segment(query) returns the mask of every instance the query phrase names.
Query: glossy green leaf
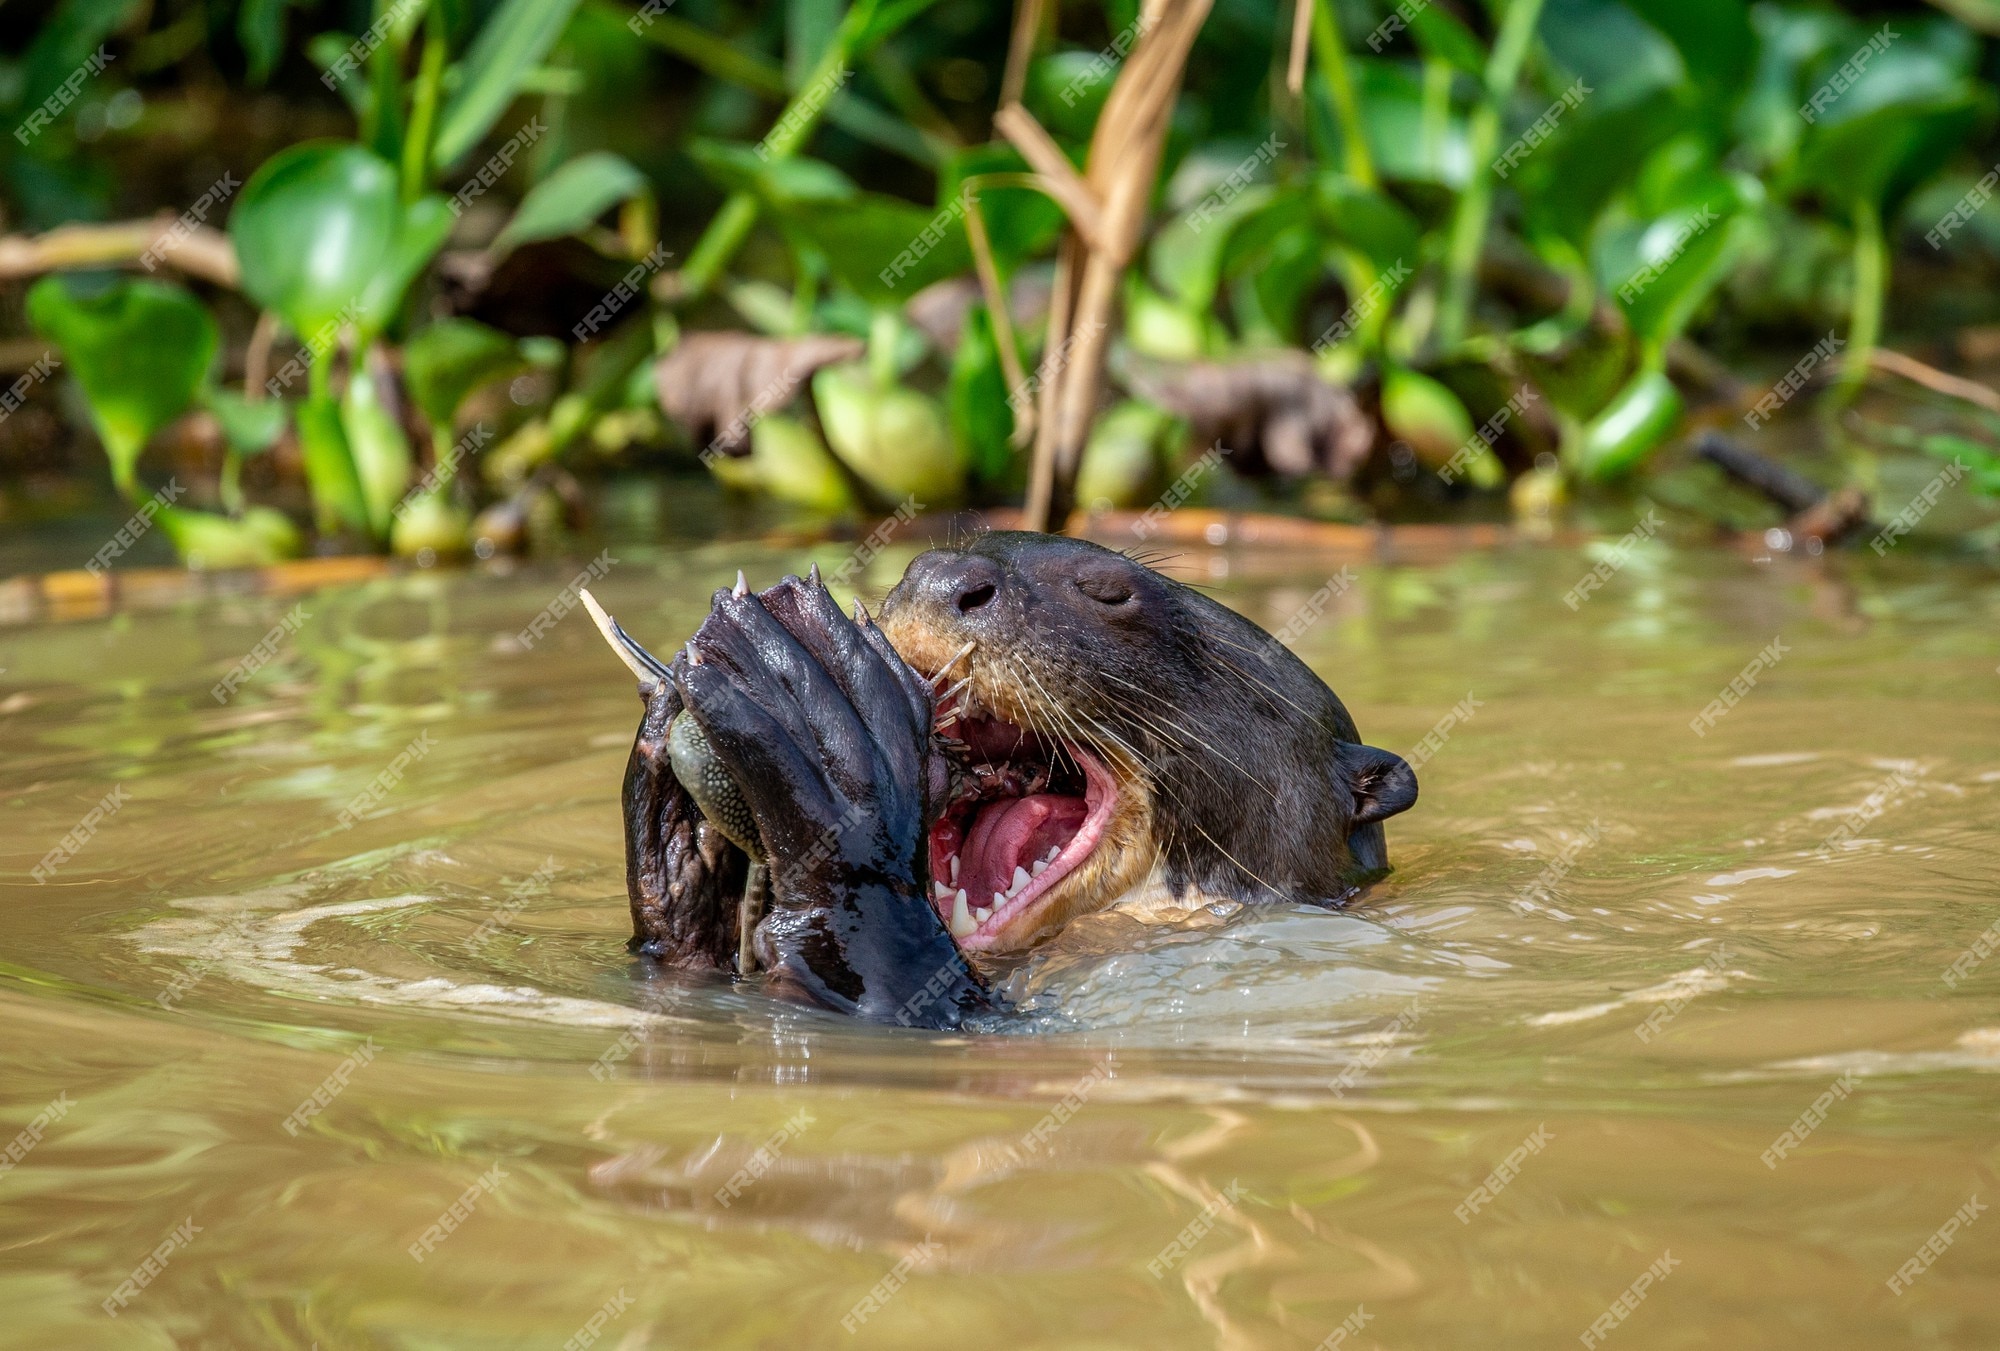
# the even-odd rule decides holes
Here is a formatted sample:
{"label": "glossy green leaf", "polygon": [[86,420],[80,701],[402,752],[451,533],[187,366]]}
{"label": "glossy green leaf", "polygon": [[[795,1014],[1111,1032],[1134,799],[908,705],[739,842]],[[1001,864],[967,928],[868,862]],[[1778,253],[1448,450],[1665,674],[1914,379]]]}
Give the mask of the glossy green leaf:
{"label": "glossy green leaf", "polygon": [[422,328],[403,345],[403,376],[407,391],[428,422],[437,427],[451,426],[464,399],[475,390],[495,380],[516,373],[529,364],[515,338],[469,318],[450,317]]}
{"label": "glossy green leaf", "polygon": [[1420,462],[1431,468],[1441,468],[1475,439],[1473,420],[1456,394],[1437,380],[1414,370],[1392,365],[1382,372],[1381,415],[1391,434],[1410,445]]}
{"label": "glossy green leaf", "polygon": [[1654,368],[1639,371],[1603,411],[1586,426],[1576,447],[1576,469],[1587,479],[1602,482],[1622,477],[1641,465],[1677,427],[1685,408],[1681,396],[1669,377]]}
{"label": "glossy green leaf", "polygon": [[1141,507],[1153,499],[1162,485],[1164,457],[1163,448],[1177,423],[1170,414],[1150,403],[1130,399],[1107,410],[1096,422],[1083,452],[1074,488],[1075,500],[1083,510],[1126,509]]}
{"label": "glossy green leaf", "polygon": [[365,369],[351,372],[341,407],[341,422],[365,503],[370,529],[377,538],[387,538],[392,512],[410,486],[413,457],[405,432],[383,404],[373,378]]}
{"label": "glossy green leaf", "polygon": [[1527,158],[1510,178],[1535,229],[1560,236],[1578,247],[1585,246],[1607,205],[1630,184],[1647,158],[1685,125],[1685,112],[1675,92],[1654,90],[1618,106],[1590,101],[1558,127],[1558,135]]}
{"label": "glossy green leaf", "polygon": [[310,399],[299,405],[295,413],[303,465],[313,502],[316,520],[322,533],[333,533],[344,526],[364,534],[370,530],[369,510],[342,422],[339,406],[330,399]]}
{"label": "glossy green leaf", "polygon": [[852,487],[836,459],[809,424],[801,419],[773,414],[760,419],[752,430],[751,464],[759,488],[772,497],[819,513],[838,514],[854,511],[857,505]]}
{"label": "glossy green leaf", "polygon": [[284,402],[273,399],[251,400],[231,390],[210,389],[205,396],[206,407],[214,414],[227,442],[239,455],[250,456],[268,451],[282,435],[289,421],[289,408]]}
{"label": "glossy green leaf", "polygon": [[598,150],[569,161],[533,187],[490,247],[496,259],[527,243],[564,237],[584,231],[615,205],[651,192],[646,179],[629,161],[613,153]]}
{"label": "glossy green leaf", "polygon": [[579,0],[501,0],[456,68],[458,82],[439,117],[432,158],[438,169],[448,168],[472,151],[514,100],[529,73],[543,61],[560,36]]}
{"label": "glossy green leaf", "polygon": [[[1657,90],[1682,88],[1692,81],[1682,54],[1663,32],[1651,25],[1620,0],[1545,0],[1537,34],[1566,76],[1583,79],[1592,91],[1591,100],[1608,109]],[[1542,108],[1532,98],[1522,99],[1524,120],[1538,116]]]}
{"label": "glossy green leaf", "polygon": [[1148,254],[1149,273],[1160,290],[1192,310],[1203,311],[1212,303],[1222,280],[1224,254],[1233,228],[1265,211],[1282,221],[1301,218],[1311,207],[1296,193],[1281,194],[1279,189],[1267,184],[1249,186],[1226,203],[1205,210],[1177,215],[1158,230]]}
{"label": "glossy green leaf", "polygon": [[943,412],[929,396],[902,386],[877,382],[865,361],[825,367],[812,379],[815,404],[831,448],[881,500],[892,504],[913,497],[921,511],[957,504],[964,482]]}
{"label": "glossy green leaf", "polygon": [[1465,120],[1461,113],[1447,106],[1436,120],[1428,114],[1420,75],[1400,63],[1374,60],[1356,62],[1357,89],[1371,157],[1382,178],[1409,183],[1430,183],[1455,188],[1464,185],[1472,171]]}
{"label": "glossy green leaf", "polygon": [[329,341],[341,326],[359,322],[362,299],[395,252],[403,217],[396,171],[388,162],[355,144],[337,141],[310,141],[288,148],[265,162],[247,181],[230,216],[229,229],[240,262],[245,291],[262,306],[279,314],[304,341],[325,333]]}
{"label": "glossy green leaf", "polygon": [[160,525],[184,561],[195,570],[260,567],[298,556],[304,546],[298,529],[285,515],[268,507],[252,507],[236,518],[170,506],[159,513]]}
{"label": "glossy green leaf", "polygon": [[64,279],[47,276],[30,289],[26,310],[35,329],[60,349],[64,361],[86,396],[94,425],[110,459],[114,480],[127,496],[135,495],[135,463],[153,435],[190,405],[206,377],[218,344],[217,326],[200,302],[178,286],[148,280],[122,281],[95,295],[75,294]]}

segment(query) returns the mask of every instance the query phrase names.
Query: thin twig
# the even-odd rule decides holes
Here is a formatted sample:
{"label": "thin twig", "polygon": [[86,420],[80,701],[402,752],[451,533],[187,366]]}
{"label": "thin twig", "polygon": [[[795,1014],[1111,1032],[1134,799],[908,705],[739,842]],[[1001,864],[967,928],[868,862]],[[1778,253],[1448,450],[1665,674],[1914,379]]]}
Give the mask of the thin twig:
{"label": "thin twig", "polygon": [[[1015,408],[1018,392],[1026,388],[1026,376],[1021,363],[1005,289],[997,265],[974,183],[969,179],[961,187],[966,206],[965,221],[978,279],[984,295],[1003,372],[1010,391],[1009,408]],[[1017,448],[1025,444],[1034,431],[1034,418],[1031,406],[1016,407],[1011,441]]]}
{"label": "thin twig", "polygon": [[1003,107],[1019,104],[1023,96],[1028,67],[1042,24],[1045,0],[1020,0],[1016,8],[998,104]]}
{"label": "thin twig", "polygon": [[2000,393],[1985,385],[1945,372],[1900,352],[1876,347],[1868,355],[1868,365],[1875,370],[1898,376],[1938,393],[1963,400],[1992,412],[2000,413]]}
{"label": "thin twig", "polygon": [[162,216],[151,220],[62,226],[38,236],[15,235],[0,237],[0,281],[52,272],[138,263],[149,254],[182,272],[233,289],[240,285],[240,269],[229,237],[205,225],[181,232],[174,217]]}
{"label": "thin twig", "polygon": [[1302,94],[1310,36],[1314,0],[1296,0],[1293,29],[1287,71],[1287,87],[1292,96],[1297,97]]}

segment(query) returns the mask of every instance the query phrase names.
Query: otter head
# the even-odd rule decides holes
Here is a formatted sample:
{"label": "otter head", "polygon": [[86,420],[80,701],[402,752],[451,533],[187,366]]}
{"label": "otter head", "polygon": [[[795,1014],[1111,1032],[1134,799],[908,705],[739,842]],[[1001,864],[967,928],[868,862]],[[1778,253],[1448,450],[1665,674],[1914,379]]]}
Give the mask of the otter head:
{"label": "otter head", "polygon": [[1244,617],[1126,556],[1087,542],[1040,534],[995,531],[961,548],[929,551],[915,560],[882,607],[881,630],[917,671],[960,683],[939,713],[954,771],[952,786],[929,840],[933,899],[963,949],[990,952],[1018,951],[1151,879],[1178,896],[1338,900],[1388,869],[1382,821],[1415,803],[1416,776],[1400,757],[1360,744],[1353,722],[1333,692],[1282,644]]}

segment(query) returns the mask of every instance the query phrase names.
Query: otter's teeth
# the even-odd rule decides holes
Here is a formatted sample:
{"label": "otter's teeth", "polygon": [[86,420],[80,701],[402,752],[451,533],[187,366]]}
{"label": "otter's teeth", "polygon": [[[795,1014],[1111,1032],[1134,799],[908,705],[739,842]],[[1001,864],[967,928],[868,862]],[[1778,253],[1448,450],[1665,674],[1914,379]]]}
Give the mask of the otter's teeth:
{"label": "otter's teeth", "polygon": [[953,889],[942,882],[934,881],[933,885],[934,895],[934,900],[941,902],[948,901],[953,893]]}
{"label": "otter's teeth", "polygon": [[978,923],[983,924],[990,919],[994,909],[990,908],[982,908],[973,910],[972,914]]}
{"label": "otter's teeth", "polygon": [[955,892],[952,914],[949,923],[950,934],[955,937],[965,937],[975,932],[978,926],[967,906],[966,893],[961,889]]}
{"label": "otter's teeth", "polygon": [[1032,866],[1030,870],[1032,876],[1038,877],[1046,870],[1049,865],[1047,861],[1041,860],[1037,860]]}
{"label": "otter's teeth", "polygon": [[997,909],[1004,906],[1008,898],[1007,894],[997,891],[992,895],[992,905],[989,909]]}
{"label": "otter's teeth", "polygon": [[1017,894],[1030,883],[1031,877],[1027,870],[1017,865],[1013,874],[1007,895],[1010,899]]}
{"label": "otter's teeth", "polygon": [[958,882],[960,863],[959,856],[954,854],[949,858],[949,879],[954,888]]}
{"label": "otter's teeth", "polygon": [[1048,863],[1053,863],[1057,858],[1061,851],[1061,845],[1052,846],[1044,861]]}

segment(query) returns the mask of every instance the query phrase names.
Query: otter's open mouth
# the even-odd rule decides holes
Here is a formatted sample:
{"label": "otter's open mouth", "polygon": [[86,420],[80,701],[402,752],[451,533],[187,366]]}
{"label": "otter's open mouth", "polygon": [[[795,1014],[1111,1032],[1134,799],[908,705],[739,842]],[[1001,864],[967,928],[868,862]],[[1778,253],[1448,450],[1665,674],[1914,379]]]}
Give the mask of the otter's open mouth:
{"label": "otter's open mouth", "polygon": [[950,798],[929,836],[933,902],[962,949],[1014,949],[1031,941],[1066,881],[1096,850],[1118,803],[1118,789],[1109,769],[1086,749],[966,708],[950,731],[947,747],[953,770]]}

